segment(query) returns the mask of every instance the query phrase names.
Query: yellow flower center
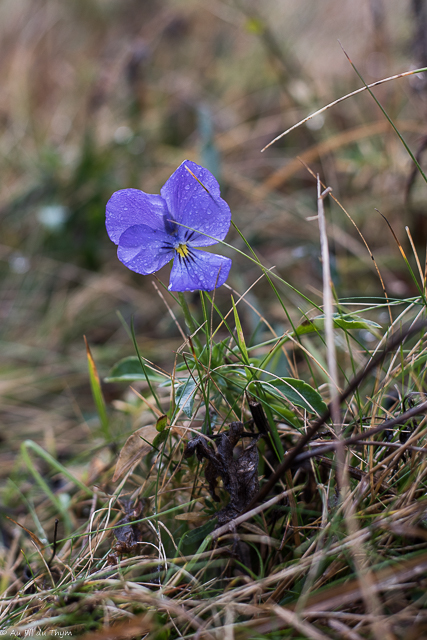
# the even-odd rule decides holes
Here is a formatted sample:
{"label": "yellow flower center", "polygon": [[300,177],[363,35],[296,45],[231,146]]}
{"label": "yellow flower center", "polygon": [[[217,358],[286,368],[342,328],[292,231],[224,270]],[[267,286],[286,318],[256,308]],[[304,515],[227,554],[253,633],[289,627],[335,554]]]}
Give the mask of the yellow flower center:
{"label": "yellow flower center", "polygon": [[180,244],[176,249],[177,253],[183,258],[185,258],[188,256],[189,252],[189,250],[186,244]]}

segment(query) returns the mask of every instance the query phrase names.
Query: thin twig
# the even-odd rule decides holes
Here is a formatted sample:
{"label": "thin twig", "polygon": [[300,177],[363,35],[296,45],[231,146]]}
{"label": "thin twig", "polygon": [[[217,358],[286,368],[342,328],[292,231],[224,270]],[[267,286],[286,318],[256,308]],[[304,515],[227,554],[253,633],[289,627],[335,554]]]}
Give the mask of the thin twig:
{"label": "thin twig", "polygon": [[[361,446],[372,446],[389,448],[398,449],[402,447],[405,447],[405,451],[409,451],[425,453],[427,454],[427,447],[406,446],[405,443],[396,442],[378,441],[373,441],[361,440],[356,443],[352,443],[356,447]],[[313,442],[309,444],[310,447],[319,446],[317,447],[324,446],[324,443],[316,443]]]}
{"label": "thin twig", "polygon": [[[392,419],[386,421],[377,426],[367,430],[363,433],[355,435],[343,441],[341,445],[347,446],[364,441],[365,439],[378,433],[389,429],[396,425],[400,425],[407,421],[411,418],[427,411],[427,401],[399,415]],[[333,442],[320,447],[320,446],[314,451],[310,451],[302,453],[294,457],[292,465],[299,465],[309,459],[335,450],[338,446],[338,442]],[[290,456],[294,449],[291,449],[285,459]],[[400,444],[402,448],[406,444]],[[420,450],[427,452],[427,449]],[[382,444],[374,442],[373,444]],[[388,446],[393,443],[387,443]]]}

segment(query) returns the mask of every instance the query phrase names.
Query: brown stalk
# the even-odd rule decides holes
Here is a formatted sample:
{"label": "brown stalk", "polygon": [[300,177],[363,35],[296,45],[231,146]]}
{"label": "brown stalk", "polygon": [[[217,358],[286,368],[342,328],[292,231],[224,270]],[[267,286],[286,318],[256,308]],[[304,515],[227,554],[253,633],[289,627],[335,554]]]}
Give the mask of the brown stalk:
{"label": "brown stalk", "polygon": [[[335,427],[338,440],[336,452],[338,481],[342,500],[347,531],[351,535],[357,535],[359,531],[359,525],[355,517],[355,504],[351,499],[351,494],[342,436],[342,424],[340,406],[338,402],[338,375],[333,324],[333,305],[332,284],[330,270],[329,253],[323,199],[330,190],[329,188],[322,192],[319,176],[317,174],[317,202],[323,273],[323,294],[325,321],[325,333],[328,367],[332,385],[330,402],[332,418]],[[373,578],[369,566],[363,542],[358,539],[355,546],[351,551],[365,607],[368,612],[377,617],[383,614],[381,600],[372,592]],[[381,635],[389,636],[387,627],[379,621],[372,624],[372,631],[376,639],[380,640]],[[297,605],[297,611],[303,611],[311,589],[307,581]],[[318,563],[313,563],[310,573],[314,578],[318,570]]]}

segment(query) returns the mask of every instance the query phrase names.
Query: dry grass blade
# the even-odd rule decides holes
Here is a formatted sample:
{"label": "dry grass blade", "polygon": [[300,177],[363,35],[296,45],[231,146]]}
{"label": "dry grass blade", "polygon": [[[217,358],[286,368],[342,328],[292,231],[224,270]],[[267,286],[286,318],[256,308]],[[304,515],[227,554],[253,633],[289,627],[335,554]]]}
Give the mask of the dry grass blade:
{"label": "dry grass blade", "polygon": [[[425,413],[427,410],[427,402],[424,402],[419,405],[393,418],[386,421],[375,427],[368,429],[362,433],[343,440],[342,445],[347,446],[363,441],[367,437],[369,437],[403,423],[409,420],[413,417]],[[294,459],[294,464],[300,464],[306,460],[317,455],[322,455],[334,450],[337,446],[336,442],[325,444],[320,447],[316,447],[315,451],[305,452],[297,455]],[[370,470],[371,474],[376,469]],[[402,445],[400,446],[404,447],[407,445]]]}
{"label": "dry grass blade", "polygon": [[35,534],[23,525],[16,521],[12,518],[8,516],[6,516],[8,520],[12,521],[15,524],[25,531],[30,537],[40,550],[42,550],[45,548],[45,544],[43,544]]}
{"label": "dry grass blade", "polygon": [[400,242],[390,223],[386,217],[377,209],[375,209],[381,216],[383,218],[391,232],[396,243],[402,256],[407,263],[407,258],[401,243]]}
{"label": "dry grass blade", "polygon": [[[323,275],[323,297],[325,317],[325,333],[328,363],[328,368],[332,384],[330,405],[331,409],[331,414],[339,442],[336,449],[338,475],[341,492],[341,498],[345,505],[344,512],[348,534],[355,536],[359,533],[359,528],[355,517],[354,506],[350,501],[350,490],[348,472],[346,465],[342,435],[340,408],[338,400],[338,392],[339,388],[333,325],[333,309],[332,286],[330,270],[328,242],[326,228],[323,200],[329,190],[322,192],[319,176],[317,176],[317,199]],[[367,567],[367,557],[361,541],[356,548],[352,549],[352,554],[355,564],[366,609],[374,616],[379,616],[383,613],[379,599],[371,591],[372,577]],[[377,640],[384,636],[389,638],[389,631],[379,622],[372,626],[373,633]],[[308,593],[308,588],[301,598],[298,607],[300,611],[304,609]]]}
{"label": "dry grass blade", "polygon": [[418,73],[422,73],[427,71],[427,68],[421,68],[419,69],[398,74],[389,77],[375,82],[360,88],[334,101],[314,112],[291,127],[275,138],[260,150],[264,151],[276,142],[294,130],[307,122],[316,116],[321,114],[332,107],[362,92],[383,84],[397,79],[414,75]]}
{"label": "dry grass blade", "polygon": [[416,262],[420,277],[421,282],[421,286],[424,291],[425,288],[425,278],[422,270],[417,251],[416,250],[413,239],[412,240],[412,235],[408,226],[406,226],[405,229],[406,233],[407,233]]}
{"label": "dry grass blade", "polygon": [[[375,579],[370,588],[373,593],[380,593],[382,590],[393,589],[394,585],[412,580],[414,577],[423,575],[427,569],[427,557],[425,553],[410,560],[402,562],[394,566],[374,572]],[[326,589],[321,593],[311,596],[306,604],[306,611],[316,611],[320,617],[321,612],[344,606],[350,603],[354,603],[362,598],[359,580],[352,580],[346,584]]]}
{"label": "dry grass blade", "polygon": [[117,482],[121,478],[127,473],[131,472],[140,461],[152,448],[151,444],[159,433],[154,425],[147,425],[136,430],[126,441],[120,452],[119,457],[117,461],[113,478],[113,482]]}
{"label": "dry grass blade", "polygon": [[133,638],[138,635],[142,635],[147,634],[155,628],[152,618],[152,615],[148,613],[133,617],[127,621],[114,624],[108,628],[106,628],[88,633],[82,636],[80,640],[127,640]]}
{"label": "dry grass blade", "polygon": [[328,636],[318,631],[311,623],[304,621],[292,611],[285,608],[275,606],[272,609],[275,614],[282,620],[289,625],[294,628],[299,632],[304,634],[308,638],[315,640],[327,640]]}

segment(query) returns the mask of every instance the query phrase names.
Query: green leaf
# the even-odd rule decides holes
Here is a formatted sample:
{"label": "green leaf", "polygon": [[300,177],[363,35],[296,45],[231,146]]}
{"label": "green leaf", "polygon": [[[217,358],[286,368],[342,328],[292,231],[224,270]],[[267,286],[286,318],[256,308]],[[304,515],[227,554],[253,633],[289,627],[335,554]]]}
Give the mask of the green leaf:
{"label": "green leaf", "polygon": [[105,379],[108,382],[130,382],[138,380],[145,380],[145,376],[138,357],[136,356],[131,356],[123,359],[116,363],[112,369],[109,377]]}
{"label": "green leaf", "polygon": [[328,409],[320,394],[312,387],[307,383],[301,380],[290,378],[282,378],[278,379],[272,379],[261,383],[267,393],[277,398],[287,398],[291,403],[304,409],[311,413],[315,413],[319,415],[323,414]]}
{"label": "green leaf", "polygon": [[166,428],[168,420],[168,416],[165,414],[161,416],[160,416],[157,421],[156,424],[156,429],[158,432],[162,432]]}
{"label": "green leaf", "polygon": [[273,414],[275,414],[284,421],[297,429],[301,429],[302,425],[301,420],[295,415],[294,411],[291,410],[283,404],[283,398],[281,397],[282,402],[279,404],[276,398],[271,394],[269,396],[269,406]]}
{"label": "green leaf", "polygon": [[197,528],[187,532],[181,539],[181,545],[186,545],[195,544],[202,540],[212,532],[216,525],[218,519],[214,518],[201,526]]}
{"label": "green leaf", "polygon": [[183,410],[186,415],[190,418],[192,417],[194,401],[196,385],[195,381],[190,377],[182,384],[177,387],[175,399],[177,407]]}
{"label": "green leaf", "polygon": [[232,295],[231,297],[232,303],[235,323],[237,335],[237,339],[240,351],[242,355],[244,362],[248,364],[249,362],[249,358],[242,328],[235,303]]}
{"label": "green leaf", "polygon": [[[358,316],[343,317],[337,314],[334,314],[334,327],[340,329],[347,331],[350,330],[359,330],[364,329],[376,335],[376,329],[382,329],[380,325],[372,321],[364,319]],[[308,320],[304,320],[296,329],[294,333],[298,336],[324,330],[325,317],[321,315]]]}
{"label": "green leaf", "polygon": [[115,364],[110,373],[109,377],[105,378],[105,382],[120,382],[147,381],[146,373],[147,375],[149,373],[150,380],[161,382],[164,382],[164,377],[159,376],[147,368],[145,373],[137,356],[130,356],[125,358],[124,358]]}
{"label": "green leaf", "polygon": [[154,439],[152,443],[152,445],[155,449],[159,449],[160,447],[167,438],[169,434],[170,429],[165,429],[159,433],[158,434]]}

